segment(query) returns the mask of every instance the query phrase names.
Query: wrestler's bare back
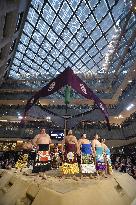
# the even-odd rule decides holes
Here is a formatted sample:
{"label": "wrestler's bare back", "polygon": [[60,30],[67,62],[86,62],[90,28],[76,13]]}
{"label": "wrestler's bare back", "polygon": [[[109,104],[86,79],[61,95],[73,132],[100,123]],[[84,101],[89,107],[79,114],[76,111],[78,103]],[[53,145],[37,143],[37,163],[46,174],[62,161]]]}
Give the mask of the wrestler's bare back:
{"label": "wrestler's bare back", "polygon": [[96,147],[101,147],[102,146],[100,142],[96,139],[95,138],[92,142],[93,146]]}
{"label": "wrestler's bare back", "polygon": [[87,139],[81,139],[81,144],[90,144],[90,141]]}
{"label": "wrestler's bare back", "polygon": [[105,144],[102,144],[103,149],[106,151],[108,148]]}
{"label": "wrestler's bare back", "polygon": [[77,142],[77,140],[75,136],[73,135],[69,135],[65,137],[65,143],[72,144],[78,143]]}

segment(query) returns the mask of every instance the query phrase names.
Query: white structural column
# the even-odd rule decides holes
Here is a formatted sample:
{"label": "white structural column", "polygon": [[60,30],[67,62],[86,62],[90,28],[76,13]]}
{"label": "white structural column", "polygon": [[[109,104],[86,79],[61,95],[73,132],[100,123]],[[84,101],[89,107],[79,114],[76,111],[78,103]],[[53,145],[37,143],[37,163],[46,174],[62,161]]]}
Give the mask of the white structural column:
{"label": "white structural column", "polygon": [[[3,78],[9,67],[8,68],[9,63],[8,61],[12,58],[13,54],[13,44],[18,38],[21,31],[20,27],[19,27],[17,31],[17,23],[20,13],[23,14],[25,13],[26,8],[29,1],[25,0],[16,0],[12,1],[6,0],[0,0],[0,85],[2,81],[3,83]],[[20,24],[21,26],[23,19],[22,17]]]}

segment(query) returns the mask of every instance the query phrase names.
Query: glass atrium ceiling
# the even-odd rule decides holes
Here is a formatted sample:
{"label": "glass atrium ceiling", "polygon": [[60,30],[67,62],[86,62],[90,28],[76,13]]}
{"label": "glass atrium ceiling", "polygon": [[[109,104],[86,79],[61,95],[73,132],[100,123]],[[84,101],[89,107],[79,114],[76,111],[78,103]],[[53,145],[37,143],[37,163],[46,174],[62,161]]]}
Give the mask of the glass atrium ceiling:
{"label": "glass atrium ceiling", "polygon": [[[130,14],[131,1],[115,0],[50,0],[46,1],[42,0],[32,0],[31,4],[20,41],[18,45],[10,71],[10,77],[16,79],[39,79],[48,81],[64,70],[65,68],[70,67],[84,79],[86,80],[93,78],[93,76],[99,75],[101,80],[107,73],[110,76],[117,72],[120,82],[133,64],[136,53],[136,43],[134,40],[134,36],[133,32],[136,28],[135,15],[132,11]],[[124,63],[118,67],[121,57]],[[129,46],[129,54],[124,53]]]}

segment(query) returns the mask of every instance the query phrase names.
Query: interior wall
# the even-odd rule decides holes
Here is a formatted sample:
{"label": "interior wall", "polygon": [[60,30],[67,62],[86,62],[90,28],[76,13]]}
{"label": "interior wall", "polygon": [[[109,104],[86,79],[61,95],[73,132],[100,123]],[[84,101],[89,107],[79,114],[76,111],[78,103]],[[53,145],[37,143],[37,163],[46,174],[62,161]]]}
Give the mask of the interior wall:
{"label": "interior wall", "polygon": [[120,146],[128,145],[132,143],[136,143],[136,137],[133,138],[125,140],[108,140],[106,141],[106,145],[111,148],[114,147],[119,147],[117,146],[121,147]]}

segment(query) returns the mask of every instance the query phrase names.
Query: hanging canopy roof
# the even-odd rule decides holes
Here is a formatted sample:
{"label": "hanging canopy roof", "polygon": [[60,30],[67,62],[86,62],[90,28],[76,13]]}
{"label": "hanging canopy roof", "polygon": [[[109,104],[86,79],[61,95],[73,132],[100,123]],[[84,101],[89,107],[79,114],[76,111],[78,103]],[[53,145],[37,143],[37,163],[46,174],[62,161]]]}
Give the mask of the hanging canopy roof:
{"label": "hanging canopy roof", "polygon": [[40,97],[46,97],[61,89],[63,87],[67,85],[70,86],[80,94],[86,98],[92,100],[94,100],[94,102],[102,112],[103,113],[108,125],[109,129],[110,129],[109,121],[108,117],[109,117],[106,106],[105,105],[94,93],[76,74],[75,75],[73,71],[71,68],[67,68],[60,74],[55,78],[53,79],[45,86],[40,90],[32,97],[29,99],[25,108],[25,114],[37,101]]}

